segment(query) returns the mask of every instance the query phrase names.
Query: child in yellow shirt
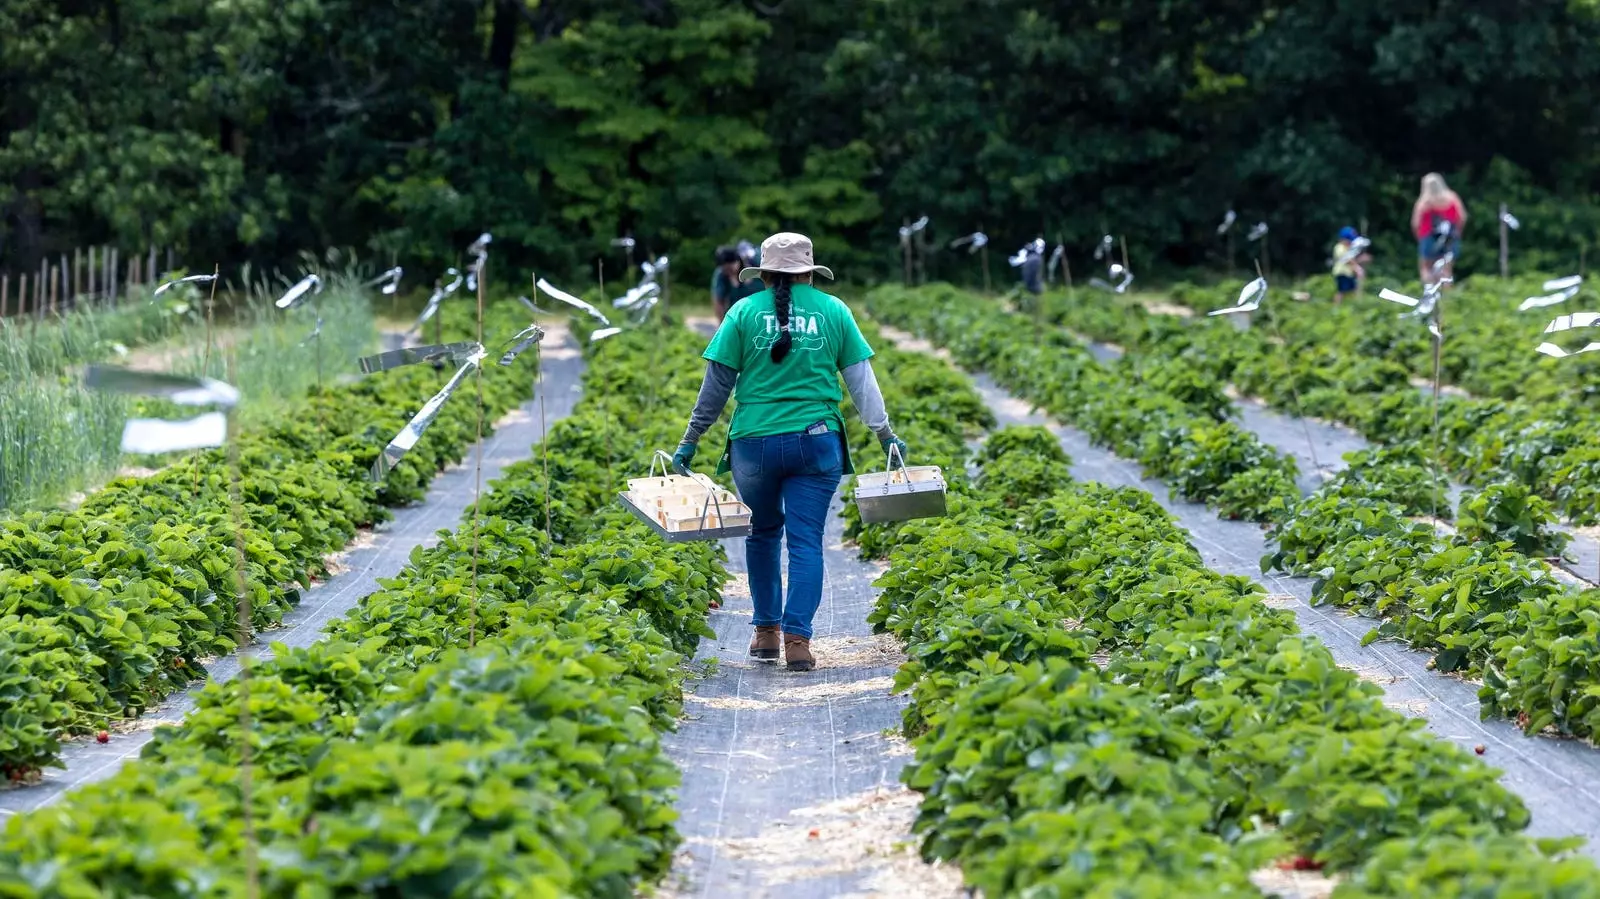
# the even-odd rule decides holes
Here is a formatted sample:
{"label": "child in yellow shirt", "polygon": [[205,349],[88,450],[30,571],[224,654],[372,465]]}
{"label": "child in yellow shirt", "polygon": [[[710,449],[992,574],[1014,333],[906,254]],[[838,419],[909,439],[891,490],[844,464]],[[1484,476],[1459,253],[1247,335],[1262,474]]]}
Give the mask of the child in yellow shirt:
{"label": "child in yellow shirt", "polygon": [[1360,263],[1370,261],[1370,255],[1364,252],[1348,260],[1344,258],[1359,235],[1353,227],[1346,226],[1340,230],[1338,242],[1334,245],[1332,273],[1335,279],[1336,291],[1333,304],[1340,305],[1346,294],[1356,290],[1359,280],[1365,275]]}

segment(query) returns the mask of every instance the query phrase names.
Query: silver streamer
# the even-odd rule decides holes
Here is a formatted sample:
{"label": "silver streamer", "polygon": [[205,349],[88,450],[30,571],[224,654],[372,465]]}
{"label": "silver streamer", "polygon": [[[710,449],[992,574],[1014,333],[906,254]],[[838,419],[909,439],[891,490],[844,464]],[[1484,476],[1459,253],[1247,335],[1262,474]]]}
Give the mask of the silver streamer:
{"label": "silver streamer", "polygon": [[1421,301],[1388,288],[1382,288],[1379,293],[1379,298],[1410,307],[1417,307]]}
{"label": "silver streamer", "polygon": [[419,317],[405,334],[409,335],[415,333],[436,313],[446,295],[446,291],[441,287],[436,287]]}
{"label": "silver streamer", "polygon": [[632,236],[614,239],[610,242],[610,246],[631,250],[637,245]]}
{"label": "silver streamer", "polygon": [[136,370],[96,364],[87,366],[84,385],[92,389],[108,392],[141,395],[162,398],[183,406],[218,406],[231,409],[239,401],[240,395],[237,389],[226,383],[209,378]]}
{"label": "silver streamer", "polygon": [[1264,221],[1260,221],[1250,229],[1247,235],[1247,240],[1251,242],[1258,241],[1266,236],[1269,231],[1269,225]]}
{"label": "silver streamer", "polygon": [[614,308],[629,309],[636,307],[647,298],[660,294],[660,284],[653,281],[647,281],[631,289],[622,297],[613,299],[612,303]]}
{"label": "silver streamer", "polygon": [[623,329],[616,327],[606,327],[592,332],[590,336],[590,343],[594,343],[607,338],[621,333]]}
{"label": "silver streamer", "polygon": [[1579,287],[1583,281],[1583,275],[1574,275],[1555,279],[1547,280],[1543,285],[1543,289],[1547,291],[1559,291]]}
{"label": "silver streamer", "polygon": [[[1600,323],[1600,312],[1577,312],[1559,316],[1551,321],[1544,330],[1545,334],[1559,333],[1579,328],[1593,327]],[[1535,351],[1554,358],[1563,358],[1600,350],[1600,341],[1591,341],[1577,350],[1569,351],[1552,342],[1547,341],[1540,344]]]}
{"label": "silver streamer", "polygon": [[1094,259],[1101,260],[1109,257],[1113,251],[1115,244],[1113,236],[1109,234],[1105,234],[1102,238],[1094,253]]}
{"label": "silver streamer", "polygon": [[1263,277],[1258,277],[1245,285],[1241,290],[1234,306],[1215,310],[1208,312],[1208,316],[1215,316],[1228,314],[1247,313],[1257,310],[1266,296],[1268,289],[1268,281]]}
{"label": "silver streamer", "polygon": [[320,293],[322,289],[322,282],[319,276],[315,274],[308,274],[292,287],[276,301],[275,306],[280,309],[288,309],[296,307],[308,296]]}
{"label": "silver streamer", "polygon": [[175,286],[180,284],[191,283],[206,283],[214,281],[218,277],[214,274],[198,274],[184,277],[163,283],[153,292],[152,296],[158,296]]}
{"label": "silver streamer", "polygon": [[121,451],[129,454],[152,455],[222,446],[226,442],[227,418],[224,412],[208,412],[190,419],[173,421],[149,418],[130,418],[125,422],[120,445]]}
{"label": "silver streamer", "polygon": [[468,374],[477,369],[485,355],[480,346],[462,365],[442,389],[426,402],[423,406],[384,448],[375,462],[372,471],[373,480],[382,481],[415,445],[435,419],[443,405],[453,394]]}
{"label": "silver streamer", "polygon": [[536,345],[545,335],[544,329],[537,325],[531,325],[510,339],[503,350],[497,363],[502,366],[510,366],[518,356],[531,346]]}
{"label": "silver streamer", "polygon": [[319,316],[311,333],[298,344],[301,348],[314,341],[319,340],[323,325],[323,319]]}
{"label": "silver streamer", "polygon": [[520,302],[535,315],[544,315],[553,314],[537,306],[529,297],[519,295],[516,299]]}
{"label": "silver streamer", "polygon": [[1341,265],[1352,263],[1371,247],[1371,241],[1363,236],[1358,236],[1351,243],[1344,253],[1336,261]]}
{"label": "silver streamer", "polygon": [[403,269],[397,266],[382,273],[362,286],[370,287],[381,285],[381,293],[385,295],[391,295],[395,294],[403,273]]}
{"label": "silver streamer", "polygon": [[1581,289],[1578,285],[1573,285],[1551,294],[1526,298],[1518,307],[1518,311],[1527,311],[1531,309],[1547,307],[1561,303],[1577,295]]}
{"label": "silver streamer", "polygon": [[402,348],[359,358],[358,365],[362,373],[371,374],[411,365],[446,360],[459,364],[482,352],[483,348],[475,341],[462,341],[453,343]]}
{"label": "silver streamer", "polygon": [[1225,214],[1223,220],[1216,230],[1217,236],[1223,236],[1231,229],[1237,220],[1237,216],[1235,210],[1229,209]]}
{"label": "silver streamer", "polygon": [[1090,278],[1090,285],[1117,294],[1125,294],[1134,279],[1133,273],[1121,264],[1113,262],[1108,269],[1108,274],[1113,283],[1097,278]]}
{"label": "silver streamer", "polygon": [[1520,227],[1520,222],[1511,212],[1505,211],[1499,216],[1499,220],[1511,230],[1518,230]]}
{"label": "silver streamer", "polygon": [[610,327],[611,323],[609,319],[597,309],[586,302],[551,285],[547,280],[540,278],[536,283],[536,288],[550,298],[558,301],[584,312],[604,326]]}
{"label": "silver streamer", "polygon": [[988,241],[987,235],[980,231],[956,239],[950,242],[949,247],[953,249],[963,246],[969,246],[968,254],[974,254],[987,245]]}

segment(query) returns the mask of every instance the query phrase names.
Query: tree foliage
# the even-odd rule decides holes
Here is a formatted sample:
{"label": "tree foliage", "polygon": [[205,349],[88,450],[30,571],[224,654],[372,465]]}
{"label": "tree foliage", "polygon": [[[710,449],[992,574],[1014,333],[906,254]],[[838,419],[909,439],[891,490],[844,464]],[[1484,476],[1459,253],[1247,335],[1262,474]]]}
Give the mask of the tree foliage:
{"label": "tree foliage", "polygon": [[[716,243],[781,227],[811,230],[832,261],[893,272],[893,230],[903,219],[931,215],[937,243],[983,225],[1003,250],[1041,233],[1086,248],[1104,229],[1126,235],[1139,258],[1183,266],[1221,261],[1215,226],[1226,208],[1271,223],[1274,259],[1301,268],[1320,266],[1333,229],[1366,220],[1381,249],[1409,255],[1406,216],[1421,173],[1447,172],[1472,209],[1464,267],[1487,264],[1494,250],[1493,207],[1508,201],[1528,226],[1517,239],[1565,265],[1600,229],[1600,213],[1586,200],[1600,185],[1592,111],[1600,97],[1600,15],[1593,4],[1546,0],[1259,0],[1095,0],[1066,4],[941,0],[479,0],[0,0],[0,262],[16,269],[84,243],[174,244],[196,258],[277,262],[308,246],[347,245],[423,267],[447,264],[485,227],[512,266],[567,274],[589,269],[619,235],[698,263]],[[971,264],[953,253],[932,263],[955,275]]]}

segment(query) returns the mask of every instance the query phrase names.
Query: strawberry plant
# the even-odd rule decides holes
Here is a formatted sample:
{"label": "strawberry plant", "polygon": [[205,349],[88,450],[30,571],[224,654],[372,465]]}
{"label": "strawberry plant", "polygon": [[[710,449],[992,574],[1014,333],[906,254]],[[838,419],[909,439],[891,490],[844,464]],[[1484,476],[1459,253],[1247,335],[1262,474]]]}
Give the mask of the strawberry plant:
{"label": "strawberry plant", "polygon": [[[678,778],[658,739],[679,715],[685,657],[706,630],[706,604],[726,578],[719,545],[668,545],[653,539],[645,526],[610,509],[617,480],[676,432],[699,384],[686,376],[658,375],[665,354],[675,370],[692,371],[697,345],[689,335],[639,333],[601,343],[589,363],[591,384],[632,384],[629,392],[589,390],[565,429],[550,432],[551,471],[590,472],[600,483],[561,484],[572,515],[559,543],[546,536],[544,506],[524,478],[543,466],[513,465],[495,487],[517,493],[519,518],[491,517],[447,535],[328,628],[326,639],[306,648],[279,647],[251,667],[252,810],[262,891],[269,894],[530,895],[631,896],[637,883],[666,871],[674,844],[672,797]],[[220,884],[243,884],[246,861],[239,786],[241,683],[207,685],[183,723],[159,730],[139,761],[47,810],[11,820],[0,840],[0,882],[25,895],[101,894],[200,895]],[[588,468],[588,426],[603,427],[617,417],[640,425],[614,446],[616,473]]]}
{"label": "strawberry plant", "polygon": [[[97,732],[107,719],[136,714],[206,673],[196,660],[232,652],[238,631],[233,514],[225,449],[196,453],[147,478],[119,478],[89,496],[75,511],[32,512],[0,522],[0,631],[11,648],[26,649],[8,675],[40,698],[8,707],[0,722],[0,764],[17,771],[58,764],[61,738]],[[312,393],[306,407],[246,429],[237,439],[245,526],[243,536],[254,629],[271,628],[297,601],[312,577],[324,574],[324,558],[342,547],[363,527],[384,519],[387,506],[418,499],[436,471],[459,458],[476,436],[477,409],[469,402],[447,404],[432,427],[381,489],[372,485],[368,471],[380,448],[438,388],[445,376],[422,366]],[[522,390],[511,378],[492,373],[484,379],[485,417],[491,420],[516,403]],[[449,328],[459,334],[467,325],[461,310]]]}
{"label": "strawberry plant", "polygon": [[1560,557],[1571,538],[1569,534],[1556,530],[1553,508],[1549,502],[1533,494],[1525,485],[1514,482],[1487,486],[1484,490],[1464,494],[1459,505],[1456,524],[1461,535],[1468,540],[1492,542],[1507,541],[1516,552],[1535,557]]}
{"label": "strawberry plant", "polygon": [[[944,521],[918,524],[917,541],[895,547],[872,621],[906,640],[908,657],[895,682],[912,698],[903,721],[917,754],[904,779],[926,795],[915,826],[926,856],[957,861],[968,883],[992,895],[1140,889],[1209,895],[1249,890],[1249,873],[1284,857],[1336,871],[1356,870],[1391,847],[1426,836],[1494,846],[1536,882],[1557,882],[1567,875],[1516,834],[1529,820],[1525,809],[1474,756],[1424,733],[1419,723],[1382,706],[1379,690],[1338,666],[1320,641],[1296,633],[1293,615],[1263,607],[1259,585],[1209,571],[1170,516],[1141,491],[1072,484],[1020,504],[989,495],[989,469],[1030,451],[1039,434],[1001,432],[982,455],[972,497]],[[1308,551],[1324,555],[1338,548],[1308,535]],[[1371,507],[1409,525],[1387,505]],[[1572,871],[1596,876],[1586,861]]]}

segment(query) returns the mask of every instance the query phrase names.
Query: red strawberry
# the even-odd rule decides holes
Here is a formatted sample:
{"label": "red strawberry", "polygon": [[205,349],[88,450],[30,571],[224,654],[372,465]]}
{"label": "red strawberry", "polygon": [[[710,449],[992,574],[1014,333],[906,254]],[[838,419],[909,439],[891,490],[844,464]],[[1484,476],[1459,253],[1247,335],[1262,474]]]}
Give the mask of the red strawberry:
{"label": "red strawberry", "polygon": [[105,744],[109,742],[110,736],[108,732],[104,730],[97,733],[96,738],[98,743]]}
{"label": "red strawberry", "polygon": [[1483,755],[1486,751],[1486,746],[1479,744],[1474,747],[1474,752],[1478,755]]}

